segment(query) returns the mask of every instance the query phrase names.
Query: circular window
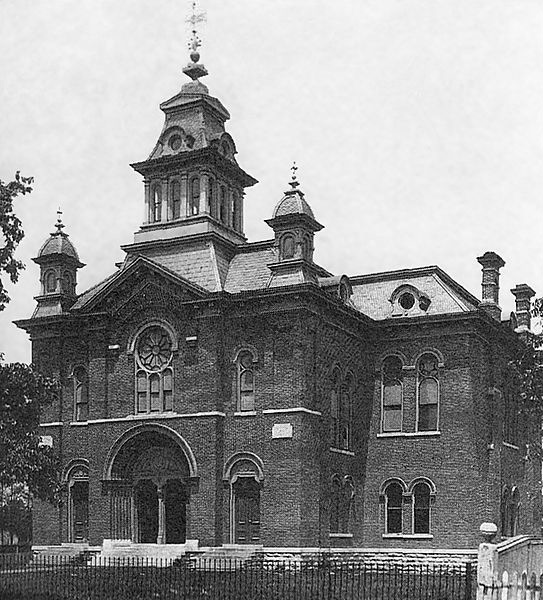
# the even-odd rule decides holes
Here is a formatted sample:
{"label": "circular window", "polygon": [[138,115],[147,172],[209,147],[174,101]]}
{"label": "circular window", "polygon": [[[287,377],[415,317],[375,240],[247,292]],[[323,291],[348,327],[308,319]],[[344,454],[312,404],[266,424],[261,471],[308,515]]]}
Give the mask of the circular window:
{"label": "circular window", "polygon": [[164,329],[155,326],[148,329],[141,334],[137,347],[137,355],[138,361],[142,367],[149,371],[160,371],[168,365],[172,356],[172,343],[169,335]]}
{"label": "circular window", "polygon": [[413,307],[415,303],[415,299],[413,294],[409,292],[403,292],[399,298],[399,303],[401,307],[405,310],[409,310]]}
{"label": "circular window", "polygon": [[174,135],[170,137],[169,141],[169,145],[172,150],[176,151],[180,149],[182,145],[182,139],[180,135]]}

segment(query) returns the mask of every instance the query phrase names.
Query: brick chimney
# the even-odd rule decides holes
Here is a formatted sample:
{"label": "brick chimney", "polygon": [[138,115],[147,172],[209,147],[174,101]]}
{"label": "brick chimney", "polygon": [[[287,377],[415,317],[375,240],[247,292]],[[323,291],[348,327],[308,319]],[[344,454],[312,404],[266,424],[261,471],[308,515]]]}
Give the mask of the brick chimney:
{"label": "brick chimney", "polygon": [[482,266],[482,301],[480,307],[493,318],[499,321],[501,320],[501,309],[499,305],[499,274],[500,268],[504,266],[505,262],[500,256],[493,252],[487,252],[482,256],[478,257],[477,260]]}
{"label": "brick chimney", "polygon": [[515,296],[515,310],[517,321],[517,327],[515,331],[519,333],[530,331],[531,325],[531,311],[530,313],[531,298],[535,295],[535,291],[527,284],[518,284],[515,288],[511,289],[511,293]]}

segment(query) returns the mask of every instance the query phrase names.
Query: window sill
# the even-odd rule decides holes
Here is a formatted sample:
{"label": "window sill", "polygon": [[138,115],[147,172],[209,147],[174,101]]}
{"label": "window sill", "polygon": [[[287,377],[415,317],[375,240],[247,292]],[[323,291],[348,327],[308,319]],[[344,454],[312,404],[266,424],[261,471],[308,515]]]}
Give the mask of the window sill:
{"label": "window sill", "polygon": [[355,455],[355,451],[345,450],[333,447],[330,447],[330,452],[332,452],[349,456],[354,457]]}
{"label": "window sill", "polygon": [[502,441],[503,446],[517,451],[519,450],[519,446],[504,441],[503,443]]}
{"label": "window sill", "polygon": [[241,417],[256,416],[258,412],[254,411],[237,411],[239,412],[235,412],[232,414],[236,417]]}
{"label": "window sill", "polygon": [[329,533],[329,538],[340,539],[342,538],[349,539],[354,537],[354,534],[350,533]]}
{"label": "window sill", "polygon": [[69,423],[71,427],[72,426],[87,426],[88,424],[88,420],[84,421],[72,421]]}
{"label": "window sill", "polygon": [[433,534],[396,534],[390,533],[392,534],[382,534],[382,539],[432,539],[434,538]]}
{"label": "window sill", "polygon": [[403,437],[437,437],[441,435],[441,431],[421,431],[419,432],[385,432],[377,433],[377,437],[380,438]]}

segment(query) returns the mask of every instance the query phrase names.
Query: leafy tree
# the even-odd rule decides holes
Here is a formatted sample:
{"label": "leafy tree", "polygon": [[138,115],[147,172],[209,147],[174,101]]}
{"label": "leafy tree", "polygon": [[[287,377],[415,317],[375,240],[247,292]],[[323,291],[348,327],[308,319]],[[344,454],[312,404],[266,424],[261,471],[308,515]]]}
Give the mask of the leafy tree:
{"label": "leafy tree", "polygon": [[22,485],[33,496],[46,500],[55,500],[59,490],[59,460],[57,454],[52,448],[42,444],[38,430],[40,410],[54,401],[58,394],[58,385],[55,381],[36,372],[32,366],[19,363],[7,364],[0,364],[0,488],[16,489]]}
{"label": "leafy tree", "polygon": [[12,283],[16,283],[18,279],[20,270],[24,269],[24,264],[13,256],[19,243],[24,237],[21,220],[14,213],[13,201],[20,194],[26,194],[32,191],[31,185],[33,181],[33,177],[22,177],[18,170],[15,175],[15,179],[7,184],[0,180],[0,229],[1,235],[0,240],[0,310],[3,310],[10,299],[5,287],[2,282],[1,275],[4,273],[8,275]]}

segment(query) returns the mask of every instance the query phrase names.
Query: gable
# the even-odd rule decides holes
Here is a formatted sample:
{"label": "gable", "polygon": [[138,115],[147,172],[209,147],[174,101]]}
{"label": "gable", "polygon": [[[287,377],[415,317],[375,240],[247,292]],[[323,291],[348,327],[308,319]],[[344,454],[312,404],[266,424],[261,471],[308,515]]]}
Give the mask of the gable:
{"label": "gable", "polygon": [[478,307],[480,301],[437,267],[425,267],[425,268],[374,274],[350,278],[353,290],[352,301],[359,311],[376,320],[401,317],[415,317],[445,314],[470,312]]}
{"label": "gable", "polygon": [[209,295],[207,291],[184,279],[172,271],[145,258],[140,257],[79,297],[72,309],[76,311],[117,313],[129,306],[137,306],[145,308],[151,303],[158,303],[162,304],[174,301],[178,303],[188,302],[200,299]]}

